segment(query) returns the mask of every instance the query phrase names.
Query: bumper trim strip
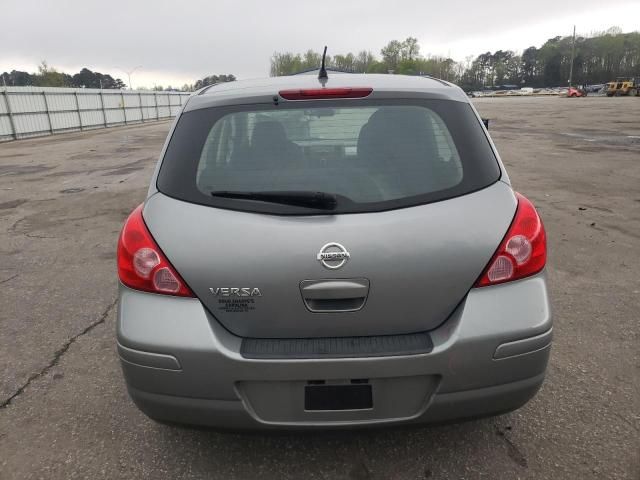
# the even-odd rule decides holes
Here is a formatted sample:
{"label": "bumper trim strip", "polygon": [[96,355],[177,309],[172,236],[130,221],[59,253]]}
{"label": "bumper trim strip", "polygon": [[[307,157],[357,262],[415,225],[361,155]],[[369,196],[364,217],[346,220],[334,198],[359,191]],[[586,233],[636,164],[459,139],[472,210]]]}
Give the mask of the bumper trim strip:
{"label": "bumper trim strip", "polygon": [[410,334],[358,337],[353,337],[270,339],[244,338],[241,346],[240,353],[244,358],[257,359],[301,359],[375,357],[412,355],[430,353],[433,349],[433,345],[430,335],[424,332]]}
{"label": "bumper trim strip", "polygon": [[501,344],[497,348],[494,354],[494,359],[500,359],[528,353],[536,351],[546,347],[551,343],[552,337],[552,328],[547,331],[539,335],[511,342]]}
{"label": "bumper trim strip", "polygon": [[177,359],[173,356],[164,354],[154,353],[137,350],[125,347],[118,342],[117,347],[120,358],[130,363],[146,367],[179,371],[181,370],[181,366]]}

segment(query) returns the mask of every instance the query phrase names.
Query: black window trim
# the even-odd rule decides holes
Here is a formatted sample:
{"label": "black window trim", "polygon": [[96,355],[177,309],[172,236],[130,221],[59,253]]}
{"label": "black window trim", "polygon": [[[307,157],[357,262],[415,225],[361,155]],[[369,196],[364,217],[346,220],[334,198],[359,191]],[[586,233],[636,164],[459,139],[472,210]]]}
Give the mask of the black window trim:
{"label": "black window trim", "polygon": [[[478,117],[469,103],[440,99],[422,99],[398,97],[391,99],[323,100],[279,103],[261,103],[229,105],[199,109],[182,112],[173,130],[162,159],[156,180],[156,190],[167,197],[193,204],[233,211],[257,214],[264,214],[278,216],[319,216],[384,212],[420,206],[465,196],[490,187],[502,179],[502,172],[496,152]],[[493,157],[497,173],[489,182],[473,188],[461,189],[460,183],[451,188],[409,197],[366,204],[354,204],[357,206],[340,205],[334,210],[330,211],[305,207],[248,200],[210,197],[202,193],[195,185],[195,175],[193,175],[194,187],[187,196],[174,193],[161,186],[162,171],[167,161],[167,154],[183,117],[199,112],[215,110],[220,112],[215,121],[230,113],[278,109],[300,109],[322,107],[376,106],[387,105],[419,105],[428,106],[431,102],[465,104],[475,120],[487,146],[487,150]],[[192,194],[198,192],[197,197]]]}

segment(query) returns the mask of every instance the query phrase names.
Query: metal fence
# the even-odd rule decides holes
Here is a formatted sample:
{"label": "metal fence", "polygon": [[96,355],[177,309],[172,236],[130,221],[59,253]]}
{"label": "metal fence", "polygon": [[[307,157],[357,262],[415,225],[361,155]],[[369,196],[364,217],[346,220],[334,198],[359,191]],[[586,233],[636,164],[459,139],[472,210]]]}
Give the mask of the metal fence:
{"label": "metal fence", "polygon": [[189,93],[124,90],[59,88],[47,87],[0,87],[0,142],[17,139],[66,132],[77,131],[161,120],[175,116],[188,98]]}

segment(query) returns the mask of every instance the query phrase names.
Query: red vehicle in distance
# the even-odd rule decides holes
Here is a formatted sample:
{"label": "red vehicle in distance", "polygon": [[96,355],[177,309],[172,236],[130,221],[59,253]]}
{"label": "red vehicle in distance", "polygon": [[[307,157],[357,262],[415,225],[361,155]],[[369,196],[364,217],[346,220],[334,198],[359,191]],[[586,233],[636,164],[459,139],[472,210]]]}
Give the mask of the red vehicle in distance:
{"label": "red vehicle in distance", "polygon": [[588,95],[587,94],[586,90],[574,87],[569,87],[567,94],[568,97],[585,97]]}

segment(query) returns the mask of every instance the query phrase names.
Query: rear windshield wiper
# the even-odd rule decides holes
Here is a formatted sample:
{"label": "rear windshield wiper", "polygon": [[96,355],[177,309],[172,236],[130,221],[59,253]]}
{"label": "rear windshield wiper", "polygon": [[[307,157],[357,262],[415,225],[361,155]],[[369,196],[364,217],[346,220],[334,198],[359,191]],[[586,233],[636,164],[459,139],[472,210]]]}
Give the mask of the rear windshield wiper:
{"label": "rear windshield wiper", "polygon": [[309,191],[262,191],[256,192],[244,191],[212,191],[211,195],[215,197],[238,199],[254,200],[282,204],[327,210],[332,210],[336,208],[337,204],[337,199],[335,195],[330,193]]}

